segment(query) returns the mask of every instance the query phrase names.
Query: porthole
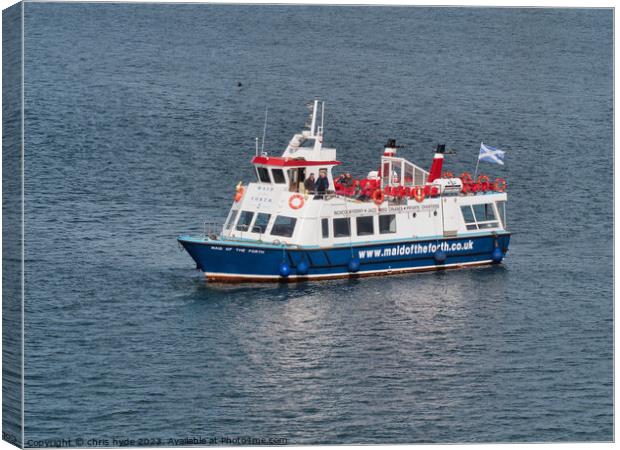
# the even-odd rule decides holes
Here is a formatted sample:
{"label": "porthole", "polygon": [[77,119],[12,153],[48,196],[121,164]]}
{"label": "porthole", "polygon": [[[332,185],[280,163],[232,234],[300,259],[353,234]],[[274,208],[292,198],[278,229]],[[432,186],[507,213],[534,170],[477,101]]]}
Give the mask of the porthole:
{"label": "porthole", "polygon": [[413,218],[416,218],[417,214],[417,213],[414,212],[412,215]]}

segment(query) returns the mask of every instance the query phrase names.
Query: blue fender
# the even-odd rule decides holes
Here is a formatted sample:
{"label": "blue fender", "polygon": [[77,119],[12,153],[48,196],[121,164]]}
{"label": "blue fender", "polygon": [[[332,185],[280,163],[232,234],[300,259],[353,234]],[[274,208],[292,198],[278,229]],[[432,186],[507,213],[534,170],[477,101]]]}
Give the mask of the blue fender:
{"label": "blue fender", "polygon": [[282,262],[279,267],[279,272],[281,276],[286,278],[287,277],[289,276],[291,272],[291,268],[290,267],[286,262]]}

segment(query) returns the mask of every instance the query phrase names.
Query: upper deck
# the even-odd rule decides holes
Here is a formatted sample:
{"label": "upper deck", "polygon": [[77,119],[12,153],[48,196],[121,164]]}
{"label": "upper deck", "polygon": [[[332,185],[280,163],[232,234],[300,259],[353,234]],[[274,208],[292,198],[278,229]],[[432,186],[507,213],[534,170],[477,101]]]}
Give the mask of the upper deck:
{"label": "upper deck", "polygon": [[341,164],[336,158],[336,150],[323,148],[323,126],[315,118],[319,102],[315,102],[310,129],[294,136],[282,156],[257,155],[251,160],[255,167],[256,181],[239,187],[231,210],[218,238],[265,245],[311,247],[351,246],[363,243],[467,236],[502,232],[506,230],[505,203],[507,199],[504,180],[491,181],[483,175],[475,181],[467,172],[456,178],[449,173],[442,173],[444,147],[438,145],[430,172],[397,155],[397,147],[394,140],[388,141],[377,168],[358,180],[348,176],[334,177],[331,171]]}

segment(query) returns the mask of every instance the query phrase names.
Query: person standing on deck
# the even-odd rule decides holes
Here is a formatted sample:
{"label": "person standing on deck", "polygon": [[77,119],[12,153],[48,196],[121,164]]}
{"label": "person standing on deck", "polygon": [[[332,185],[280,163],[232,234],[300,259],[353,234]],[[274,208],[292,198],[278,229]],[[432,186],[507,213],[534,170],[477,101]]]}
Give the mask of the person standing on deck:
{"label": "person standing on deck", "polygon": [[316,185],[317,197],[322,199],[329,186],[329,182],[327,178],[327,175],[325,171],[321,171],[319,175],[319,179],[317,180]]}
{"label": "person standing on deck", "polygon": [[308,194],[315,194],[316,192],[316,183],[314,174],[313,173],[309,175],[309,176],[304,182],[304,186]]}

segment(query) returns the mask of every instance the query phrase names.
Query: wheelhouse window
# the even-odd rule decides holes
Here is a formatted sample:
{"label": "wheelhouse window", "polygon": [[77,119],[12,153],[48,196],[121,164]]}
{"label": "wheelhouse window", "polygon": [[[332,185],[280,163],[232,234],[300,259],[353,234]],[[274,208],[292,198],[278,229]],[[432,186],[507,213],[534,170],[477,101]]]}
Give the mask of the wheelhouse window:
{"label": "wheelhouse window", "polygon": [[396,216],[392,214],[388,215],[379,215],[379,230],[380,234],[396,233]]}
{"label": "wheelhouse window", "polygon": [[329,221],[327,218],[323,218],[321,221],[322,231],[322,237],[325,238],[329,238]]}
{"label": "wheelhouse window", "polygon": [[478,204],[473,206],[474,212],[479,229],[491,228],[495,228],[499,225],[495,213],[493,203],[487,203],[485,204]]}
{"label": "wheelhouse window", "polygon": [[231,210],[230,214],[225,226],[225,229],[228,230],[232,227],[233,223],[234,223],[238,213],[238,210]]}
{"label": "wheelhouse window", "polygon": [[506,225],[505,206],[506,201],[497,201],[496,204],[497,209],[501,223],[503,228],[506,229]]}
{"label": "wheelhouse window", "polygon": [[265,232],[271,216],[270,214],[262,213],[258,213],[255,221],[253,226],[252,227],[252,232],[261,234]]}
{"label": "wheelhouse window", "polygon": [[257,172],[257,175],[259,180],[264,183],[271,183],[271,179],[270,178],[268,169],[264,167],[258,167],[256,168]]}
{"label": "wheelhouse window", "polygon": [[283,170],[281,169],[272,169],[272,174],[274,182],[274,183],[281,184],[285,184],[286,182],[285,176]]}
{"label": "wheelhouse window", "polygon": [[487,203],[485,204],[478,204],[469,206],[462,206],[461,209],[467,230],[471,230],[491,228],[495,228],[499,226],[499,223],[495,212],[493,203]]}
{"label": "wheelhouse window", "polygon": [[271,235],[286,237],[291,237],[294,231],[297,219],[292,217],[284,216],[277,216],[275,220],[271,231]]}
{"label": "wheelhouse window", "polygon": [[371,216],[366,216],[362,217],[357,217],[356,219],[357,235],[360,236],[370,235],[374,234],[374,230],[373,217]]}
{"label": "wheelhouse window", "polygon": [[473,230],[477,229],[477,226],[472,209],[473,208],[469,205],[465,206],[461,206],[461,211],[466,225],[466,229],[469,230]]}
{"label": "wheelhouse window", "polygon": [[333,220],[333,232],[335,238],[342,237],[348,237],[351,235],[350,218],[337,218]]}
{"label": "wheelhouse window", "polygon": [[240,215],[239,214],[239,219],[236,226],[236,230],[241,231],[248,231],[249,226],[254,216],[254,212],[248,211],[242,211]]}

